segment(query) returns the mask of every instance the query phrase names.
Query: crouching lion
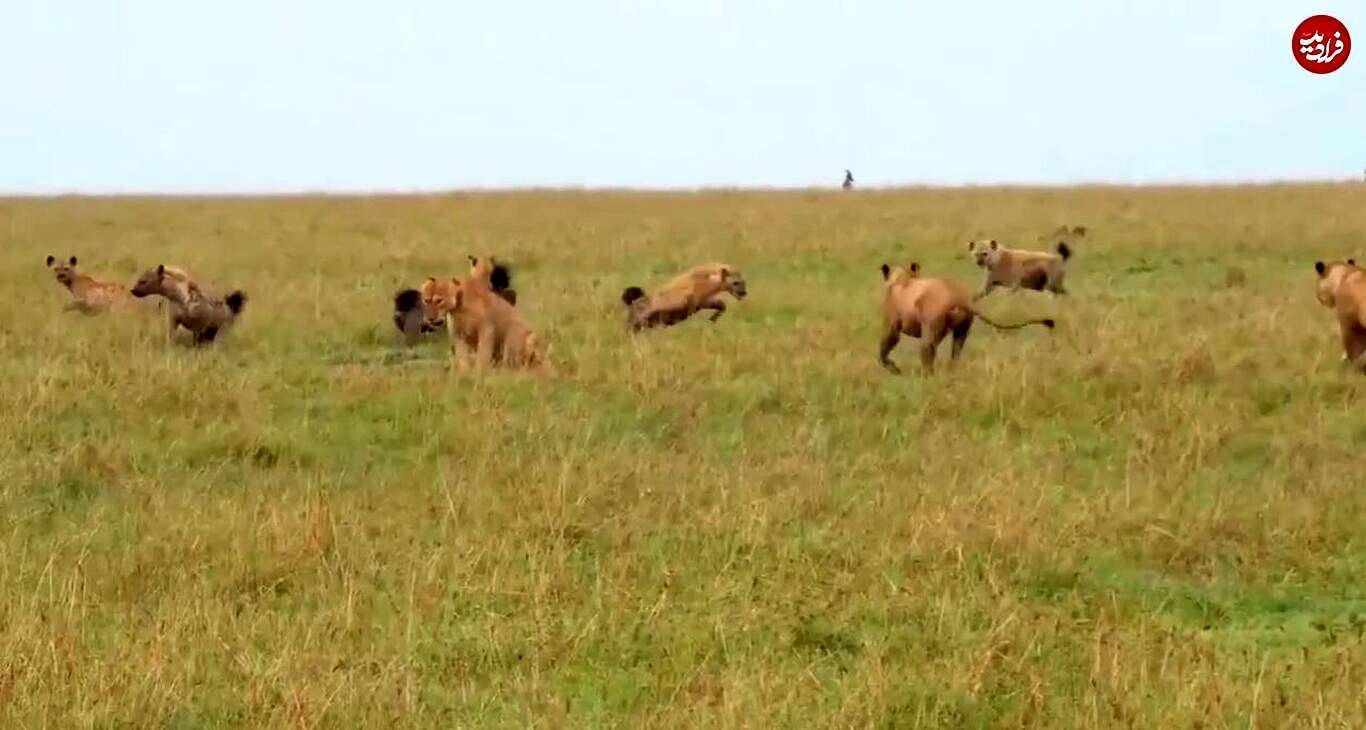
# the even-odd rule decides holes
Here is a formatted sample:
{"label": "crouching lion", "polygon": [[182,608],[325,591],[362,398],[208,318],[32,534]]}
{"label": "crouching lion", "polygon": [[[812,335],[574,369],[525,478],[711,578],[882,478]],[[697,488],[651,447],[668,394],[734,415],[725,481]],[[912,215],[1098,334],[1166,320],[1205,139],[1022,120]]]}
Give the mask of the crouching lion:
{"label": "crouching lion", "polygon": [[903,334],[920,339],[920,358],[925,372],[932,372],[938,344],[951,332],[953,337],[951,359],[956,360],[960,355],[975,317],[979,317],[993,327],[999,329],[1016,329],[1037,323],[1052,329],[1055,322],[1049,318],[1038,318],[1010,325],[998,324],[974,309],[968,290],[955,282],[943,279],[921,277],[919,264],[911,263],[907,269],[882,264],[881,269],[884,280],[884,291],[879,359],[880,363],[893,373],[901,373],[899,367],[888,358]]}
{"label": "crouching lion", "polygon": [[984,288],[972,298],[976,300],[985,297],[995,286],[1007,286],[1013,290],[1024,289],[1064,294],[1063,281],[1066,271],[1066,262],[1071,256],[1071,249],[1063,241],[1057,244],[1057,253],[1001,248],[996,240],[989,239],[981,242],[973,241],[968,243],[968,250],[974,256],[975,264],[987,271]]}
{"label": "crouching lion", "polygon": [[1344,261],[1316,262],[1315,267],[1319,280],[1317,284],[1316,297],[1321,304],[1334,310],[1339,322],[1344,353],[1343,360],[1358,368],[1366,369],[1366,270],[1355,264],[1354,258]]}
{"label": "crouching lion", "polygon": [[728,293],[739,301],[747,296],[747,283],[739,271],[725,264],[706,264],[694,267],[677,276],[650,296],[637,286],[628,287],[622,294],[622,301],[626,308],[628,326],[634,330],[673,325],[683,321],[703,309],[714,310],[710,319],[713,323],[728,309],[721,295]]}

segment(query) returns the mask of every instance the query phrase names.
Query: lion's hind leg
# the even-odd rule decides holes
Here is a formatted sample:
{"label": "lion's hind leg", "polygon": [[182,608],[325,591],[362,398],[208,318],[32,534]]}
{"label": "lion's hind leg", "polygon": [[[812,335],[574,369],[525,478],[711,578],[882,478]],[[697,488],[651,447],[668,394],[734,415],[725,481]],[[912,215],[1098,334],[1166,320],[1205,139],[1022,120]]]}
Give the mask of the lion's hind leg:
{"label": "lion's hind leg", "polygon": [[1344,360],[1356,368],[1366,368],[1366,326],[1358,324],[1351,326],[1343,326],[1342,336],[1344,351]]}
{"label": "lion's hind leg", "polygon": [[951,362],[957,361],[965,345],[972,323],[972,316],[967,316],[953,326],[952,331],[953,339],[951,353]]}
{"label": "lion's hind leg", "polygon": [[888,357],[899,341],[900,337],[900,328],[895,325],[884,326],[880,342],[879,361],[886,369],[895,374],[900,374],[902,370]]}
{"label": "lion's hind leg", "polygon": [[947,333],[946,323],[942,317],[926,322],[922,327],[920,347],[920,355],[922,367],[925,373],[932,373],[934,366],[934,361],[938,346]]}

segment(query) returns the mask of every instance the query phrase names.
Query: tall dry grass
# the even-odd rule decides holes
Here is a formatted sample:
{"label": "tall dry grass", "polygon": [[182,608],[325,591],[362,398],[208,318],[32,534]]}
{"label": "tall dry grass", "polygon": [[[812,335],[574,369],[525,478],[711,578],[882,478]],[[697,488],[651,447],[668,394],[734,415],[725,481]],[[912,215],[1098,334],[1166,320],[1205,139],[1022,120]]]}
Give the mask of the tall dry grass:
{"label": "tall dry grass", "polygon": [[[877,192],[531,193],[328,199],[41,199],[0,201],[0,347],[0,515],[0,714],[6,726],[335,727],[427,726],[1356,727],[1366,724],[1365,379],[1340,369],[1334,320],[1312,298],[1314,259],[1366,254],[1366,187],[1345,185],[1215,189],[915,190]],[[888,376],[876,363],[878,264],[916,259],[931,272],[979,283],[962,243],[984,235],[1027,247],[1062,224],[1088,226],[1069,271],[1070,298],[996,293],[981,306],[1001,318],[1046,312],[1060,321],[1056,333],[973,331],[960,366],[929,378]],[[474,380],[449,373],[442,341],[403,352],[388,320],[391,293],[424,275],[460,272],[469,252],[494,252],[514,263],[520,308],[547,333],[561,376],[548,381],[505,373]],[[176,263],[252,297],[240,326],[207,351],[169,345],[154,313],[95,319],[60,312],[64,295],[42,265],[46,254],[77,255],[91,272],[131,279],[141,266]],[[745,272],[752,295],[722,317],[633,338],[623,330],[617,294],[703,260],[726,260]],[[911,347],[894,355],[914,372]]]}

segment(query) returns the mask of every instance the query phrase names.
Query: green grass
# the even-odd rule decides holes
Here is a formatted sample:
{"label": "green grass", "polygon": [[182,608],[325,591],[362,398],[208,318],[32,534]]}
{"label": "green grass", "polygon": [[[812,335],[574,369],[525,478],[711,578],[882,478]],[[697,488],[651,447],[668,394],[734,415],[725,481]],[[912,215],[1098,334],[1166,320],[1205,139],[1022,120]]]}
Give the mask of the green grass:
{"label": "green grass", "polygon": [[[320,727],[610,726],[961,727],[1358,727],[1366,724],[1366,414],[1366,378],[1341,369],[1335,319],[1313,300],[1314,260],[1366,254],[1366,185],[1212,189],[912,190],[879,192],[521,193],[378,198],[0,200],[0,398],[0,722],[6,726]],[[891,377],[876,364],[879,263],[918,261],[931,273],[980,284],[963,244],[987,235],[1024,248],[1061,224],[1089,226],[1068,272],[1069,297],[994,293],[981,307],[1002,319],[1045,314],[1059,319],[1056,332],[973,330],[960,365],[931,376]],[[546,334],[560,377],[452,374],[441,339],[404,352],[388,319],[393,291],[426,275],[462,273],[466,254],[487,251],[513,262],[520,309]],[[169,345],[154,313],[98,318],[60,313],[65,295],[41,263],[47,254],[78,255],[89,271],[131,280],[141,267],[174,263],[251,297],[241,324],[206,351]],[[634,337],[624,331],[617,295],[627,284],[656,285],[688,264],[722,259],[744,271],[752,295],[721,318]],[[912,342],[893,356],[917,373]]]}

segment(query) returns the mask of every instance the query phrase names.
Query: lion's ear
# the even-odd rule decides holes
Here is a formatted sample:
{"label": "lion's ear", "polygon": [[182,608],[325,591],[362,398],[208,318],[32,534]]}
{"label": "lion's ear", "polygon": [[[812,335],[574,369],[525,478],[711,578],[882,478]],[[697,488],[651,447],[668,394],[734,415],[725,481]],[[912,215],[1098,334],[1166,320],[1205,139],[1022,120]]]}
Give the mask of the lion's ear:
{"label": "lion's ear", "polygon": [[1345,262],[1349,265],[1355,266],[1356,265],[1354,259],[1350,258]]}
{"label": "lion's ear", "polygon": [[48,255],[46,258],[46,264],[49,268],[53,265],[56,259],[53,255]]}
{"label": "lion's ear", "polygon": [[884,280],[887,279],[890,273],[890,269],[889,264],[883,263],[880,268]]}
{"label": "lion's ear", "polygon": [[159,264],[157,268],[157,275],[160,276],[164,275],[165,269],[164,265]]}
{"label": "lion's ear", "polygon": [[77,265],[77,257],[75,256],[71,256],[69,260],[69,264],[73,267]]}
{"label": "lion's ear", "polygon": [[1317,274],[1321,277],[1325,274],[1326,268],[1325,264],[1321,261],[1316,261],[1314,267]]}
{"label": "lion's ear", "polygon": [[909,269],[912,273],[917,273],[920,269],[920,265],[916,262],[911,262]]}
{"label": "lion's ear", "polygon": [[976,241],[969,241],[967,246],[969,252],[973,252],[976,246]]}
{"label": "lion's ear", "polygon": [[991,250],[998,250],[998,243],[995,239],[989,240],[989,246]]}

